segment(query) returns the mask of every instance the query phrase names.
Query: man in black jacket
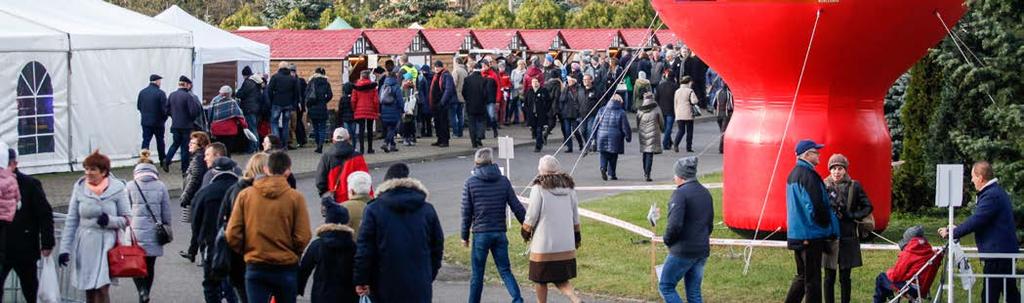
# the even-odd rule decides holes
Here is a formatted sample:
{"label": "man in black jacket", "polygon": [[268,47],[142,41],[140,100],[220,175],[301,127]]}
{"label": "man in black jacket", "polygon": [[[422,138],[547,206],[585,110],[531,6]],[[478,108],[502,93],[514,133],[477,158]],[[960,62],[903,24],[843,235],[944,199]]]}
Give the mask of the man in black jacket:
{"label": "man in black jacket", "polygon": [[[245,80],[234,95],[239,100],[239,104],[250,130],[254,134],[259,134],[258,129],[261,109],[262,85],[251,78],[253,74],[249,66],[245,66],[242,71],[242,75]],[[252,153],[258,150],[258,142],[251,142],[248,153]]]}
{"label": "man in black jacket", "polygon": [[[210,184],[204,187],[195,195],[193,208],[192,235],[194,242],[199,243],[201,249],[206,250],[213,246],[220,225],[219,214],[223,199],[229,188],[237,183],[238,177],[234,171],[237,165],[234,161],[227,157],[219,157],[214,161],[210,171],[214,174],[213,178]],[[220,302],[222,298],[222,278],[215,276],[212,267],[214,254],[206,253],[206,259],[203,263],[204,273],[202,284],[206,302]]]}
{"label": "man in black jacket", "polygon": [[168,100],[166,95],[160,88],[162,76],[154,74],[149,77],[150,83],[147,87],[140,91],[137,100],[137,108],[141,116],[141,123],[143,135],[142,144],[142,149],[149,149],[150,145],[150,141],[155,135],[159,158],[161,164],[165,159],[165,154],[164,127],[168,114],[165,109]]}
{"label": "man in black jacket", "polygon": [[466,111],[468,115],[470,133],[470,137],[473,148],[477,148],[483,145],[482,140],[485,136],[486,123],[488,122],[487,103],[488,97],[493,98],[495,94],[487,92],[486,83],[488,79],[483,77],[481,73],[482,65],[478,62],[474,67],[473,72],[468,76],[464,80],[461,93],[465,100]]}
{"label": "man in black jacket", "polygon": [[291,71],[287,62],[280,62],[279,69],[271,78],[268,85],[269,95],[271,102],[271,126],[273,134],[280,138],[283,146],[278,146],[277,148],[286,148],[289,141],[291,114],[295,109],[299,102],[299,98],[301,94],[301,85],[296,77],[293,76]]}
{"label": "man in black jacket", "polygon": [[203,110],[201,106],[189,91],[192,83],[190,79],[184,76],[180,76],[178,85],[179,89],[171,93],[165,106],[165,111],[172,119],[171,131],[172,135],[172,143],[166,155],[166,159],[160,163],[165,172],[169,171],[170,162],[180,147],[181,172],[184,175],[188,168],[190,160],[190,155],[188,149],[189,137],[195,126],[196,120],[203,114]]}
{"label": "man in black jacket", "polygon": [[659,284],[659,289],[665,302],[683,302],[675,289],[679,281],[684,278],[687,302],[702,302],[700,285],[703,277],[704,267],[710,252],[710,235],[713,229],[714,211],[712,198],[708,190],[696,179],[698,159],[692,156],[677,160],[674,166],[674,182],[677,186],[670,199],[668,206],[668,215],[664,237],[664,243],[669,249],[669,254],[666,258]]}
{"label": "man in black jacket", "polygon": [[675,116],[674,103],[675,93],[679,86],[677,79],[677,75],[675,71],[669,71],[667,78],[659,83],[655,90],[655,98],[664,118],[664,125],[666,125],[662,140],[663,149],[669,149],[673,146],[672,137],[672,127],[675,123]]}
{"label": "man in black jacket", "polygon": [[[21,206],[17,210],[13,220],[5,229],[5,257],[2,261],[2,270],[0,270],[0,281],[5,281],[12,268],[18,276],[21,283],[22,292],[28,302],[35,302],[38,285],[36,263],[41,257],[49,257],[55,244],[52,209],[46,198],[42,185],[39,181],[18,171],[17,167],[16,150],[8,149],[8,164],[7,169],[15,173],[21,197]],[[0,290],[0,298],[4,297],[2,288]]]}
{"label": "man in black jacket", "polygon": [[[299,92],[297,100],[296,109],[293,113],[295,115],[292,119],[292,123],[294,123],[294,130],[293,128],[295,142],[300,148],[305,146],[308,138],[306,130],[305,120],[304,117],[307,110],[305,96],[306,95],[307,81],[298,74],[297,67],[293,62],[289,66],[292,76],[295,77],[298,82],[299,88]],[[290,145],[288,149],[292,149]]]}

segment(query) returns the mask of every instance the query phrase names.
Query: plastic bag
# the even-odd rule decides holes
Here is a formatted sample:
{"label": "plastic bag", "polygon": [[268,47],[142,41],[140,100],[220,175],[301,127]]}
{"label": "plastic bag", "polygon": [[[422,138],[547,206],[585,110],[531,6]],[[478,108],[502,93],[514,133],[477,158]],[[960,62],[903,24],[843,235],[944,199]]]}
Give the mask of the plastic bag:
{"label": "plastic bag", "polygon": [[359,303],[372,303],[369,296],[365,295],[361,296],[360,295]]}
{"label": "plastic bag", "polygon": [[56,272],[55,264],[52,257],[44,257],[39,261],[38,276],[39,281],[37,295],[37,302],[44,303],[60,303],[60,287]]}
{"label": "plastic bag", "polygon": [[254,133],[250,130],[248,128],[244,128],[243,131],[245,136],[249,141],[256,142],[258,141],[258,139]]}

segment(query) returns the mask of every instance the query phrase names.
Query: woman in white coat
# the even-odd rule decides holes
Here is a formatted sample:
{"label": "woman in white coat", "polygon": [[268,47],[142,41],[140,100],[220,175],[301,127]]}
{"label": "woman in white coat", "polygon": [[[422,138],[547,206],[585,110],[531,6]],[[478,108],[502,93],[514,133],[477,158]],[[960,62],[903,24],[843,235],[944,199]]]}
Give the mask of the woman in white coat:
{"label": "woman in white coat", "polygon": [[545,155],[540,160],[538,168],[540,175],[532,182],[526,217],[521,230],[524,240],[529,241],[529,279],[534,282],[538,302],[543,303],[547,301],[548,283],[552,283],[574,303],[580,302],[569,280],[576,277],[576,250],[581,242],[578,208],[578,200],[574,187],[574,182],[571,176],[561,172],[557,159],[550,155]]}
{"label": "woman in white coat", "polygon": [[61,266],[71,265],[75,274],[71,278],[72,286],[86,291],[87,302],[109,302],[109,286],[111,282],[107,253],[114,245],[118,230],[125,228],[129,224],[130,208],[125,189],[126,183],[110,174],[110,159],[97,151],[86,157],[83,163],[85,175],[74,184],[61,241],[61,253],[58,259]]}
{"label": "woman in white coat", "polygon": [[691,87],[691,80],[689,76],[683,76],[680,80],[680,87],[676,90],[674,98],[674,111],[676,122],[678,129],[674,142],[673,150],[678,153],[679,151],[679,145],[684,134],[686,135],[686,151],[693,153],[692,146],[694,127],[694,116],[693,111],[694,105],[698,104],[699,100]]}

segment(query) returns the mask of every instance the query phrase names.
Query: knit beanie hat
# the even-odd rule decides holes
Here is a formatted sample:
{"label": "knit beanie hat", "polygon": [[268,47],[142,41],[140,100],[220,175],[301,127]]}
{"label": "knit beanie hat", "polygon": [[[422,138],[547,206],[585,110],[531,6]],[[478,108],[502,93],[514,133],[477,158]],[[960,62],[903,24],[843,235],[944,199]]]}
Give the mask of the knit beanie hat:
{"label": "knit beanie hat", "polygon": [[841,166],[844,168],[848,168],[848,164],[849,164],[848,160],[844,155],[840,154],[833,154],[829,159],[828,164],[828,168],[830,169],[835,166]]}
{"label": "knit beanie hat", "polygon": [[561,170],[559,161],[554,157],[550,155],[544,155],[539,161],[538,171],[542,174],[555,174],[560,172]]}
{"label": "knit beanie hat", "polygon": [[249,66],[244,66],[241,72],[241,73],[243,77],[248,77],[254,74]]}
{"label": "knit beanie hat", "polygon": [[349,223],[350,217],[347,209],[336,203],[333,197],[323,197],[322,200],[322,206],[324,210],[325,223],[330,224],[345,224]]}
{"label": "knit beanie hat", "polygon": [[924,231],[921,225],[916,225],[907,229],[904,233],[901,239],[898,244],[901,250],[909,243],[912,238],[917,237],[924,237]]}
{"label": "knit beanie hat", "polygon": [[674,170],[675,176],[688,180],[695,178],[697,172],[698,158],[694,156],[679,158],[674,165]]}

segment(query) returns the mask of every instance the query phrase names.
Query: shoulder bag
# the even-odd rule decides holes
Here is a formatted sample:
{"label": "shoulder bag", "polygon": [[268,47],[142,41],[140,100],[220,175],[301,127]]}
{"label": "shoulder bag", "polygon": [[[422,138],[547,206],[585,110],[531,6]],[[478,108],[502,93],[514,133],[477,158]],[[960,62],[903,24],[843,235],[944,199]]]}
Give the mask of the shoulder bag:
{"label": "shoulder bag", "polygon": [[[156,232],[157,240],[160,245],[164,245],[169,243],[173,241],[173,236],[169,229],[168,230],[161,220],[156,219],[154,212],[151,209],[146,198],[137,181],[133,182],[144,202],[144,205],[148,212],[150,217],[154,222],[156,226]],[[129,200],[131,197],[129,193]]]}
{"label": "shoulder bag", "polygon": [[[875,227],[875,222],[873,216],[874,215],[870,213],[863,218],[859,219],[854,219],[855,224],[857,222],[858,234],[862,237],[866,235],[861,235],[862,232],[870,233],[874,231]],[[846,207],[848,212],[849,214],[853,203],[856,196],[856,186],[857,181],[852,181],[848,189],[847,203]]]}

